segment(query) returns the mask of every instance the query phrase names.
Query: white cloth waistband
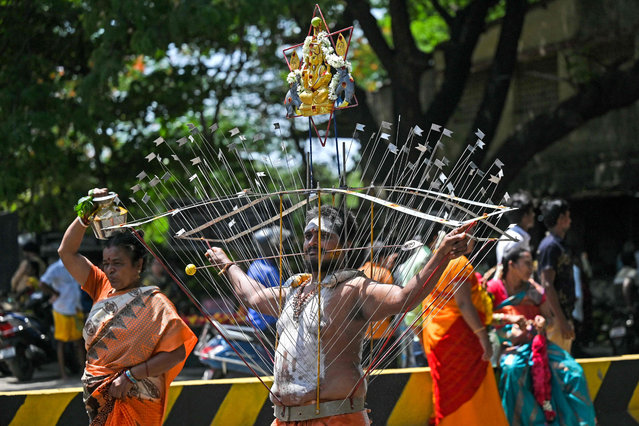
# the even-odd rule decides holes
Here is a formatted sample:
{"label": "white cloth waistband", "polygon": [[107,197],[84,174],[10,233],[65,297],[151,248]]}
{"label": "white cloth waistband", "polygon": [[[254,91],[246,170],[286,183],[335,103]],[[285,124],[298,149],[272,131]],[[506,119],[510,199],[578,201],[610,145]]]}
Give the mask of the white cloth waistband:
{"label": "white cloth waistband", "polygon": [[361,397],[349,399],[339,400],[323,402],[319,404],[319,411],[318,413],[316,404],[297,406],[274,406],[274,413],[275,417],[282,421],[302,421],[332,416],[353,413],[365,410],[365,399]]}

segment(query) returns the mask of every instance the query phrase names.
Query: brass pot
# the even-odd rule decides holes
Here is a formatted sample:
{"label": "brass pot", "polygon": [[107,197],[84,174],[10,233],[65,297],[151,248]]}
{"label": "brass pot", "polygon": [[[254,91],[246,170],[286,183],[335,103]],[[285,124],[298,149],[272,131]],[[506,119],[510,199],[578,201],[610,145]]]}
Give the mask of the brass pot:
{"label": "brass pot", "polygon": [[128,211],[122,207],[115,204],[117,194],[110,192],[109,194],[103,197],[98,197],[93,199],[94,203],[98,204],[98,208],[91,223],[92,229],[96,238],[104,240],[107,239],[116,232],[120,232],[123,230],[122,225],[126,224]]}

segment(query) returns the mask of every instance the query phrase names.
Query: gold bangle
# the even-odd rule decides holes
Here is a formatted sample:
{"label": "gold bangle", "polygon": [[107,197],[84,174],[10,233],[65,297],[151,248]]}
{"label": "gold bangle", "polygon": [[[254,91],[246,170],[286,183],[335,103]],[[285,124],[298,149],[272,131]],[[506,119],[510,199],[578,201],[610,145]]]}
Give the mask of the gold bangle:
{"label": "gold bangle", "polygon": [[483,326],[475,330],[473,330],[473,333],[476,334],[481,331],[484,330],[485,330],[485,326]]}

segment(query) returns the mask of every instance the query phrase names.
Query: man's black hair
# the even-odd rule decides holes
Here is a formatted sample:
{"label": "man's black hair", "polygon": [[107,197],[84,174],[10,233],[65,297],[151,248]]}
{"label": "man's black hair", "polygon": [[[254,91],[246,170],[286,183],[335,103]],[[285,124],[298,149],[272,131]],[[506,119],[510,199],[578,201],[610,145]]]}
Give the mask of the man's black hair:
{"label": "man's black hair", "polygon": [[504,280],[509,268],[509,262],[511,261],[514,263],[518,261],[522,256],[526,252],[530,252],[530,249],[520,246],[513,246],[504,253],[502,260],[503,274]]}
{"label": "man's black hair", "polygon": [[548,199],[543,201],[541,208],[542,219],[545,226],[549,229],[553,228],[557,223],[559,216],[565,212],[569,211],[569,205],[567,201],[563,199]]}
{"label": "man's black hair", "polygon": [[[117,232],[106,241],[104,248],[118,247],[123,249],[127,252],[132,264],[133,264],[142,258],[142,269],[143,271],[147,263],[145,255],[147,251],[145,247],[139,239],[130,231],[126,230],[121,232]],[[141,230],[136,232],[143,238],[144,233]]]}
{"label": "man's black hair", "polygon": [[513,223],[518,224],[529,211],[534,208],[534,202],[531,196],[525,191],[514,193],[507,203],[504,204],[509,207],[516,208],[517,210],[507,212],[505,215],[509,223]]}
{"label": "man's black hair", "polygon": [[[352,241],[357,232],[355,216],[348,210],[338,209],[331,206],[321,206],[321,220],[327,220],[331,222],[335,228],[335,231],[339,238],[340,244],[345,244]],[[320,212],[318,208],[314,207],[306,213],[306,225],[313,219],[318,217]]]}

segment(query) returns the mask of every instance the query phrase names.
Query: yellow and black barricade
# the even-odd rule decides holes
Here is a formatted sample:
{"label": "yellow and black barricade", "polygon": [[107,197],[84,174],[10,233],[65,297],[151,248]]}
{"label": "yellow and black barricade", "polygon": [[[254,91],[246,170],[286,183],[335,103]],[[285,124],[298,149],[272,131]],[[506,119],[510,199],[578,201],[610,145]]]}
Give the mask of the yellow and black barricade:
{"label": "yellow and black barricade", "polygon": [[[173,383],[170,390],[164,425],[269,425],[273,419],[273,411],[267,389],[254,377],[204,381],[183,381]],[[594,402],[599,425],[626,425],[639,424],[639,354],[619,357],[587,359],[579,360],[585,372],[590,394]],[[374,377],[368,389],[367,405],[372,411],[370,415],[375,424],[400,425],[426,425],[432,412],[432,384],[429,368],[384,370]],[[86,424],[88,420],[82,401],[82,392],[79,387],[50,390],[14,392],[0,392],[0,426],[78,425]]]}

